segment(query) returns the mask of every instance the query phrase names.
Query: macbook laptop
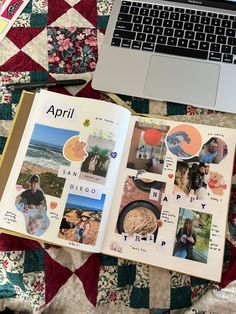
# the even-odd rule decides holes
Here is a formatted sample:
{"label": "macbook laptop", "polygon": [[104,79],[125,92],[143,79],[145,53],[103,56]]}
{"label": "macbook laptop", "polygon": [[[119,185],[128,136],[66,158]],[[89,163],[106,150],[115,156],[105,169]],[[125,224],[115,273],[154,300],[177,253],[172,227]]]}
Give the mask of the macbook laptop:
{"label": "macbook laptop", "polygon": [[104,39],[92,83],[93,88],[97,90],[151,99],[162,100],[192,105],[213,110],[236,113],[236,1],[222,0],[187,0],[177,1],[149,0],[133,1],[115,0]]}

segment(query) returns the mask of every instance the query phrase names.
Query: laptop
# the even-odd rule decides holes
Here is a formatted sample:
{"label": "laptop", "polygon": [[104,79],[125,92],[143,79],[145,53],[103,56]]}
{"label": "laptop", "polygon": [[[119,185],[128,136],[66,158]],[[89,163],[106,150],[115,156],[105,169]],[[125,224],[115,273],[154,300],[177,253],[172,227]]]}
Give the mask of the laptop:
{"label": "laptop", "polygon": [[92,87],[97,90],[151,99],[192,105],[213,110],[236,113],[236,0],[182,0],[178,1],[158,0],[149,0],[133,1],[115,0],[99,56],[97,65],[92,82]]}

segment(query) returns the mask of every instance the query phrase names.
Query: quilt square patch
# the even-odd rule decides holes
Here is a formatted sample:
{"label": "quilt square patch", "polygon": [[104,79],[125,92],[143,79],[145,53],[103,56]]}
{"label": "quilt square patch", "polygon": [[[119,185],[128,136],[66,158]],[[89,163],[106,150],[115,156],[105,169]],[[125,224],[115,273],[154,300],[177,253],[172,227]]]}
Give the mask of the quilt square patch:
{"label": "quilt square patch", "polygon": [[56,73],[68,74],[77,73],[82,73],[94,71],[96,66],[98,54],[97,43],[97,30],[94,28],[85,28],[71,27],[65,28],[53,27],[49,27],[48,30],[48,57],[49,73]]}

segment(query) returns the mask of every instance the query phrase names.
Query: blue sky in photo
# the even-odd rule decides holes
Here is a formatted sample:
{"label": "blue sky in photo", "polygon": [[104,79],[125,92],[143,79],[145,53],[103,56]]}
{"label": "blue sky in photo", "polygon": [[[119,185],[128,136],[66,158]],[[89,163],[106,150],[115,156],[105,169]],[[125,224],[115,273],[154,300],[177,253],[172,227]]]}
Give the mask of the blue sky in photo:
{"label": "blue sky in photo", "polygon": [[78,195],[70,194],[68,194],[67,203],[67,204],[74,205],[81,208],[82,209],[93,210],[97,211],[101,211],[103,208],[106,196],[105,194],[102,194],[100,200],[86,197]]}
{"label": "blue sky in photo", "polygon": [[58,128],[56,128],[36,123],[32,134],[31,140],[39,141],[44,143],[47,144],[51,144],[61,146],[63,146],[67,140],[73,136],[75,136],[79,135],[79,131],[75,131]]}

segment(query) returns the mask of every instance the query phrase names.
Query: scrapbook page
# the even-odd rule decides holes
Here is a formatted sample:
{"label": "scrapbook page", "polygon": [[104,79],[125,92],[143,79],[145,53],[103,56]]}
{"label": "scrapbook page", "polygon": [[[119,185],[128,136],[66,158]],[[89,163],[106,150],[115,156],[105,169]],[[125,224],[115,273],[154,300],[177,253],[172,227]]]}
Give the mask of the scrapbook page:
{"label": "scrapbook page", "polygon": [[[19,142],[14,161],[7,171],[5,164],[15,154],[7,150],[3,156],[0,171],[5,184],[1,183],[2,193],[0,205],[0,227],[24,235],[37,238],[41,240],[88,251],[101,251],[103,237],[114,188],[124,145],[131,112],[120,106],[106,102],[89,99],[66,96],[42,90],[35,98],[24,131],[21,137],[19,125],[12,128],[18,132],[11,136],[6,146],[15,146]],[[21,102],[16,121],[26,120],[26,114],[20,114],[27,107],[23,97]]]}
{"label": "scrapbook page", "polygon": [[159,120],[142,117],[132,117],[129,130],[129,137],[126,143],[127,151],[123,158],[109,220],[104,241],[103,253],[126,258],[212,280],[219,281],[221,277],[224,250],[225,234],[235,149],[235,130],[201,125],[186,124],[168,120]]}

